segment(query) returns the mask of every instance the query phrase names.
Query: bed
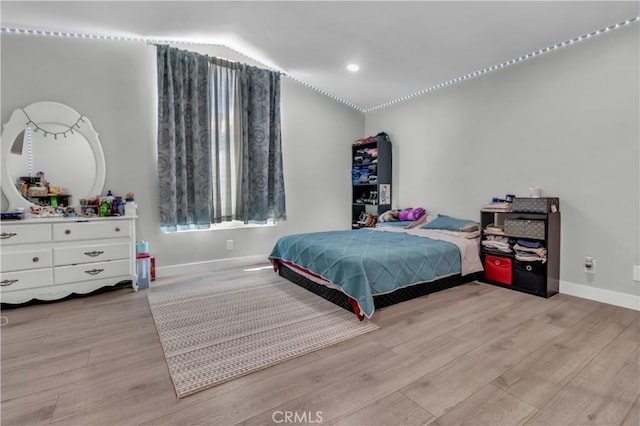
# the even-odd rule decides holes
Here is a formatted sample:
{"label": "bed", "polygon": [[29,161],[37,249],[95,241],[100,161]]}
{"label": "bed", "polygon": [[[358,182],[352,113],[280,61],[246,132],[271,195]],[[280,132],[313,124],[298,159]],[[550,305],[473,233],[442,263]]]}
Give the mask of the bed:
{"label": "bed", "polygon": [[376,309],[446,288],[472,281],[482,269],[479,253],[479,232],[461,232],[444,229],[406,229],[400,226],[376,227],[356,230],[320,232],[291,235],[280,238],[275,245],[269,258],[276,271],[289,280],[310,290],[355,313],[361,319],[365,317],[370,318]]}

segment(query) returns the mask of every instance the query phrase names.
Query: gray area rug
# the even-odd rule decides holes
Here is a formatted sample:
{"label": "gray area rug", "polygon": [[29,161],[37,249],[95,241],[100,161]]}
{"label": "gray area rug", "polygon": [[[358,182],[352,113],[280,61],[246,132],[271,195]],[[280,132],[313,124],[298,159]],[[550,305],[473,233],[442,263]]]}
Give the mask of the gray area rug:
{"label": "gray area rug", "polygon": [[185,396],[267,367],[372,331],[380,327],[366,319],[360,322],[355,315],[296,285],[274,274],[271,278],[260,276],[221,282],[213,282],[206,288],[169,290],[148,294],[148,299],[178,398]]}

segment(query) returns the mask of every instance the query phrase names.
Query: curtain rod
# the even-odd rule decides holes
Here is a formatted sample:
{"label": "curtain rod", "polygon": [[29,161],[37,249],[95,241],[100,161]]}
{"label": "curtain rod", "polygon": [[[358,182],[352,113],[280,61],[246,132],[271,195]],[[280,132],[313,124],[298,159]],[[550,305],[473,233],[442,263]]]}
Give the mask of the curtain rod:
{"label": "curtain rod", "polygon": [[[211,62],[215,62],[217,61],[226,62],[230,64],[241,64],[241,62],[232,60],[227,58],[216,56],[209,56],[210,63]],[[152,45],[156,47],[163,46],[168,46],[168,44],[162,43],[161,44],[149,41],[150,42],[147,42],[148,45]],[[278,74],[282,74],[283,73],[277,70],[273,71],[280,73]]]}

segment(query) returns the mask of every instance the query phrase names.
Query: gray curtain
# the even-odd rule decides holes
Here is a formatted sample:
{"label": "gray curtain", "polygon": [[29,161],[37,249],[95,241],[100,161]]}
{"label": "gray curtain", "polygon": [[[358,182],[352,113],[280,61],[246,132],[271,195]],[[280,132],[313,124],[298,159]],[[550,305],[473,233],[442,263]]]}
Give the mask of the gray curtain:
{"label": "gray curtain", "polygon": [[158,102],[158,159],[160,224],[163,231],[210,228],[211,224],[211,149],[209,69],[208,57],[195,53],[181,50],[167,46],[157,46]]}
{"label": "gray curtain", "polygon": [[242,199],[243,203],[242,220],[246,223],[264,223],[271,219],[278,221],[286,219],[284,184],[281,144],[280,105],[280,73],[242,64],[239,68],[239,80],[241,99],[242,153]]}

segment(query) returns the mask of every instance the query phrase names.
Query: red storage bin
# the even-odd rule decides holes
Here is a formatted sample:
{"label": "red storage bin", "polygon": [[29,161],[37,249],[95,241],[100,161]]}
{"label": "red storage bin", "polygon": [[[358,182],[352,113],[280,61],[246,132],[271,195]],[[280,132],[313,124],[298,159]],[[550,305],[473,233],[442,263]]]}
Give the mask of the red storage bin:
{"label": "red storage bin", "polygon": [[512,258],[496,256],[487,254],[485,257],[485,278],[488,280],[508,285],[512,285]]}

